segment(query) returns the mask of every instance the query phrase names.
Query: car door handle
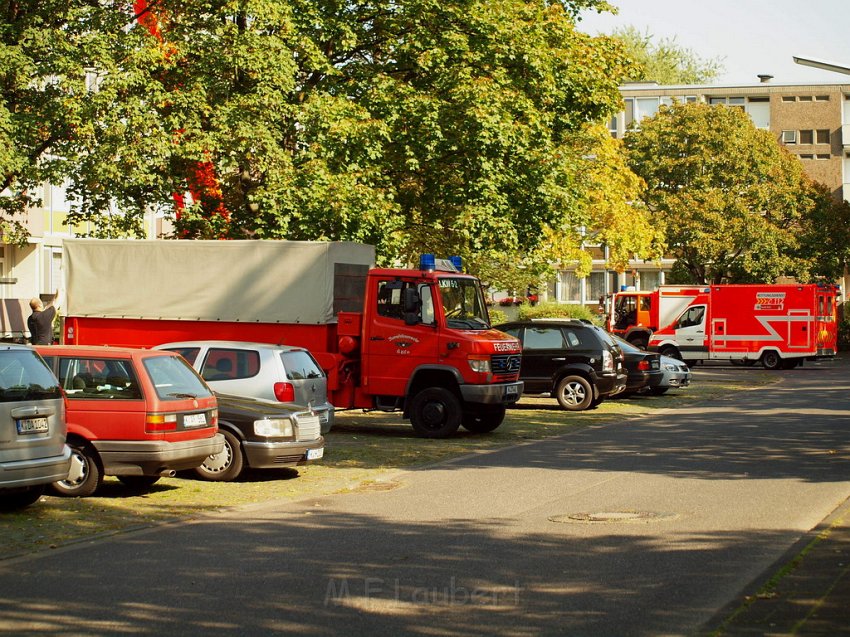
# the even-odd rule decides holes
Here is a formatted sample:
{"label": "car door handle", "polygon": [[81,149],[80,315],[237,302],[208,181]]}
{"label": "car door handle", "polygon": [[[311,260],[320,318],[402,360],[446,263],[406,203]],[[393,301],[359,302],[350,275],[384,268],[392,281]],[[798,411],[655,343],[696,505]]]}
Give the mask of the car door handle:
{"label": "car door handle", "polygon": [[567,359],[564,357],[556,357],[551,359],[554,361],[564,361]]}
{"label": "car door handle", "polygon": [[370,337],[371,342],[372,341],[380,341],[385,340],[385,338],[381,336],[374,336]]}

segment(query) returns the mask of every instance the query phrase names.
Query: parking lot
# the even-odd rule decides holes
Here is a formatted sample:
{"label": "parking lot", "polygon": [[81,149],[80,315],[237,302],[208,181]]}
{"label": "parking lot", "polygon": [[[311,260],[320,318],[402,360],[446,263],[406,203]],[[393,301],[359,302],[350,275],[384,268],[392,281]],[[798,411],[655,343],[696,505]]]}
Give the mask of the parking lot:
{"label": "parking lot", "polygon": [[[296,469],[252,471],[232,484],[204,482],[187,475],[162,479],[147,491],[134,491],[109,476],[96,496],[87,498],[63,498],[47,495],[31,508],[3,515],[4,524],[0,530],[0,558],[28,553],[107,534],[113,534],[179,519],[196,517],[225,508],[256,504],[272,500],[290,500],[319,495],[378,488],[398,470],[424,466],[467,454],[561,435],[573,429],[613,422],[626,418],[648,418],[662,410],[682,408],[717,397],[770,384],[780,376],[758,368],[744,369],[720,365],[695,366],[693,386],[661,396],[644,396],[603,402],[597,409],[574,414],[560,409],[554,399],[525,397],[509,412],[502,426],[491,434],[475,435],[462,431],[448,440],[419,439],[398,413],[337,412],[337,425],[326,435],[327,451],[322,462]],[[806,374],[810,367],[798,371]]]}

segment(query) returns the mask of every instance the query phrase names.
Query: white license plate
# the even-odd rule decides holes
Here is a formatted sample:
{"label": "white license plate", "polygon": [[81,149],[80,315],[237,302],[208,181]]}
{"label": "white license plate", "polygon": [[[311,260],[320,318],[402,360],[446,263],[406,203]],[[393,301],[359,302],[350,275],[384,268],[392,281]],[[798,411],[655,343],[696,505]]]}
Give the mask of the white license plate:
{"label": "white license plate", "polygon": [[206,413],[201,413],[197,414],[189,414],[185,415],[183,421],[184,427],[196,427],[203,426],[207,424],[206,417]]}
{"label": "white license plate", "polygon": [[307,460],[314,460],[321,459],[323,456],[324,448],[317,449],[313,449],[307,450]]}
{"label": "white license plate", "polygon": [[32,419],[17,420],[17,430],[19,434],[45,433],[49,431],[48,418],[30,418]]}
{"label": "white license plate", "polygon": [[510,396],[513,395],[517,395],[518,391],[518,387],[515,385],[508,385],[506,388],[506,395]]}

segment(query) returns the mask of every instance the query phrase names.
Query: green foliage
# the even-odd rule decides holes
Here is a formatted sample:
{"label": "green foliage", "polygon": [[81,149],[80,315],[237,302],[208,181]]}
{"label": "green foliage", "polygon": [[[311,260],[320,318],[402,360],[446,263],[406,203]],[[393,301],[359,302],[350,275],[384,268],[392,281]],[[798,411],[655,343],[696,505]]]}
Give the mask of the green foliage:
{"label": "green foliage", "polygon": [[656,226],[664,231],[669,250],[678,258],[678,270],[687,272],[692,283],[702,283],[774,281],[780,275],[806,275],[806,267],[795,256],[800,246],[799,239],[813,205],[811,183],[803,172],[800,162],[781,147],[770,132],[757,129],[742,109],[693,103],[662,107],[656,117],[642,120],[640,130],[630,131],[624,140],[631,168],[647,182],[643,198]]}
{"label": "green foliage", "polygon": [[[585,35],[574,27],[579,9],[611,10],[603,0],[506,0],[496,3],[477,0],[332,2],[328,0],[158,0],[140,26],[127,3],[51,2],[14,4],[27,15],[7,25],[0,73],[16,89],[0,111],[0,168],[19,198],[3,200],[7,220],[25,209],[33,184],[67,178],[75,205],[70,220],[100,237],[141,234],[143,213],[174,211],[174,194],[192,193],[176,221],[178,236],[360,241],[375,244],[381,263],[408,262],[422,251],[462,255],[472,273],[521,289],[539,281],[561,263],[582,258],[580,226],[608,238],[622,252],[642,252],[648,244],[642,212],[627,205],[640,181],[610,160],[588,169],[587,156],[616,157],[609,141],[592,126],[620,110],[619,84],[635,70],[618,39]],[[85,91],[85,68],[97,75],[97,91]],[[33,86],[32,78],[56,78],[42,87]]]}
{"label": "green foliage", "polygon": [[691,84],[705,84],[715,79],[724,70],[720,59],[703,60],[690,49],[682,47],[673,39],[664,38],[656,42],[648,31],[643,33],[631,25],[614,31],[612,35],[622,41],[628,54],[638,63],[639,71],[627,79],[631,81],[654,81],[664,85]]}
{"label": "green foliage", "polygon": [[491,307],[487,309],[490,317],[491,325],[497,325],[502,324],[508,321],[507,315],[504,311]]}
{"label": "green foliage", "polygon": [[595,317],[592,311],[586,306],[578,304],[563,304],[555,302],[544,302],[534,306],[528,304],[524,304],[520,306],[518,315],[521,320],[528,320],[538,318],[568,318],[593,320]]}
{"label": "green foliage", "polygon": [[838,347],[840,351],[847,351],[850,347],[850,319],[843,319],[838,326]]}

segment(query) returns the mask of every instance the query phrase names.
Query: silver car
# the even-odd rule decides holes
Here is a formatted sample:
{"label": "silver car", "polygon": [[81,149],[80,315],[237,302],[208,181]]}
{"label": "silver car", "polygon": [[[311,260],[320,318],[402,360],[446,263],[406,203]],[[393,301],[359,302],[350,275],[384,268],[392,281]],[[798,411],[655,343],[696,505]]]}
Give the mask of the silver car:
{"label": "silver car", "polygon": [[64,397],[56,379],[45,363],[33,349],[27,346],[3,344],[0,348],[0,509],[7,510],[28,506],[38,500],[47,484],[67,478],[71,461],[71,449],[65,444],[66,430]]}
{"label": "silver car", "polygon": [[301,347],[238,341],[182,341],[159,345],[154,349],[165,349],[179,353],[195,368],[214,391],[218,393],[250,397],[270,402],[292,411],[311,409],[319,415],[322,434],[329,432],[334,422],[334,407],[327,400],[327,376],[309,351]]}
{"label": "silver car", "polygon": [[656,386],[649,389],[649,392],[655,395],[662,395],[672,388],[683,388],[688,386],[691,381],[691,372],[688,366],[680,360],[662,355],[661,358],[661,368],[664,374],[660,383]]}

